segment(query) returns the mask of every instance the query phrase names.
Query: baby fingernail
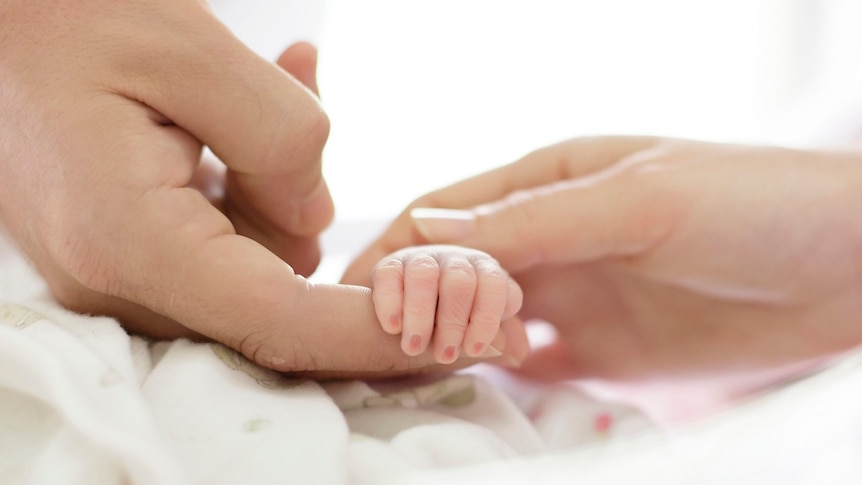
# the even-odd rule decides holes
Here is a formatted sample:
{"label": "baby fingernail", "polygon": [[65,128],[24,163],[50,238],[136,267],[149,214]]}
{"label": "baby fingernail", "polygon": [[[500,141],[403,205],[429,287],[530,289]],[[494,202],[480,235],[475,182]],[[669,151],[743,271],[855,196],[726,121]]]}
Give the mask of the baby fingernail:
{"label": "baby fingernail", "polygon": [[458,353],[457,347],[453,346],[449,346],[444,349],[442,355],[442,359],[447,363],[454,362],[457,357],[457,351]]}
{"label": "baby fingernail", "polygon": [[472,349],[472,353],[475,355],[480,355],[483,351],[485,346],[484,344],[479,342],[480,343],[474,343]]}
{"label": "baby fingernail", "polygon": [[389,321],[389,327],[391,331],[396,332],[400,331],[401,329],[401,322],[400,315],[391,315]]}
{"label": "baby fingernail", "polygon": [[422,342],[422,338],[418,335],[414,334],[409,338],[408,345],[409,349],[413,352],[418,353],[420,349]]}
{"label": "baby fingernail", "polygon": [[428,240],[434,242],[446,242],[462,240],[472,235],[475,229],[475,214],[468,210],[429,208],[413,208],[410,213],[415,228]]}

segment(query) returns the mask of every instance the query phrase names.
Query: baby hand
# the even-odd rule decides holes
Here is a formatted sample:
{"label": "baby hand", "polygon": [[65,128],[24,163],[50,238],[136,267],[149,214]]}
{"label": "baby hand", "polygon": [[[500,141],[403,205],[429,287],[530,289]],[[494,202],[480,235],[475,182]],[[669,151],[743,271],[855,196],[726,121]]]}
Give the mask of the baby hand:
{"label": "baby hand", "polygon": [[433,337],[433,351],[437,361],[444,364],[453,363],[458,357],[461,349],[471,358],[500,352],[491,346],[502,321],[514,316],[521,308],[523,295],[521,289],[496,260],[484,252],[457,246],[427,245],[406,248],[383,258],[372,270],[372,297],[377,317],[384,331],[392,335],[402,334],[401,347],[406,354],[413,356],[424,353]]}

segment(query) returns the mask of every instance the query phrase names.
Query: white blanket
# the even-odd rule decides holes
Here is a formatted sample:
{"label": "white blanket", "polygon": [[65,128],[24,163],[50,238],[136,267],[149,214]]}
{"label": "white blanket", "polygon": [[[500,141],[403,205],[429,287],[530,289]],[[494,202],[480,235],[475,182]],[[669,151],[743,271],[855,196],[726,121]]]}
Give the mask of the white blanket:
{"label": "white blanket", "polygon": [[674,428],[661,427],[631,406],[592,398],[572,385],[529,382],[488,367],[479,367],[439,379],[403,379],[379,383],[349,382],[321,383],[287,377],[256,366],[225,346],[184,341],[158,342],[128,336],[114,320],[77,315],[61,309],[49,296],[43,282],[8,244],[0,240],[0,484],[235,484],[528,483],[700,483],[862,483],[862,358],[852,355],[821,372],[754,397],[725,410]]}

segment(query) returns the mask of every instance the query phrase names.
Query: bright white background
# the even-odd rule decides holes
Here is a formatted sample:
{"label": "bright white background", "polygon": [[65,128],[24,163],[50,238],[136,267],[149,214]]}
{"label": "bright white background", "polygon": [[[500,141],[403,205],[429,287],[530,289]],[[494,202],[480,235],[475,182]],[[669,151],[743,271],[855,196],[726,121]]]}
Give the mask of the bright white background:
{"label": "bright white background", "polygon": [[390,218],[417,196],[442,185],[516,159],[532,149],[570,137],[597,134],[654,134],[724,141],[807,144],[835,131],[834,124],[862,93],[862,2],[855,0],[533,0],[214,0],[221,14],[242,38],[271,60],[290,40],[312,39],[321,48],[319,76],[324,105],[333,123],[323,166],[337,206],[337,222]]}

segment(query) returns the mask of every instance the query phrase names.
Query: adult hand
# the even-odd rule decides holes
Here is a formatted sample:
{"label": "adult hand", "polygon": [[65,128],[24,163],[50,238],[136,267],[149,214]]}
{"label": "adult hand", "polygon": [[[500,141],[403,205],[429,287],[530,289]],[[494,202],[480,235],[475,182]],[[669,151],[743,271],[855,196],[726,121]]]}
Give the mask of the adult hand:
{"label": "adult hand", "polygon": [[[832,355],[862,343],[862,153],[724,145],[639,137],[605,137],[573,140],[537,151],[516,162],[418,198],[348,269],[343,280],[361,284],[377,257],[404,246],[429,243],[461,244],[491,253],[512,275],[525,291],[521,318],[547,320],[557,328],[557,342],[535,353],[524,365],[524,370],[549,377],[584,377],[627,378],[756,370]],[[413,208],[462,209],[453,211],[417,210]]]}
{"label": "adult hand", "polygon": [[[131,330],[157,337],[205,337],[233,346],[259,363],[278,370],[363,371],[415,369],[433,361],[433,355],[405,359],[395,338],[380,332],[367,288],[313,285],[299,275],[311,273],[319,261],[317,235],[332,221],[332,202],[320,171],[320,154],[330,126],[313,92],[316,51],[305,43],[290,48],[274,66],[248,50],[197,0],[151,0],[147,2],[10,0],[0,7],[0,218],[46,280],[59,301],[75,311],[116,316]],[[199,164],[202,144],[209,146],[227,168],[225,174]]]}

